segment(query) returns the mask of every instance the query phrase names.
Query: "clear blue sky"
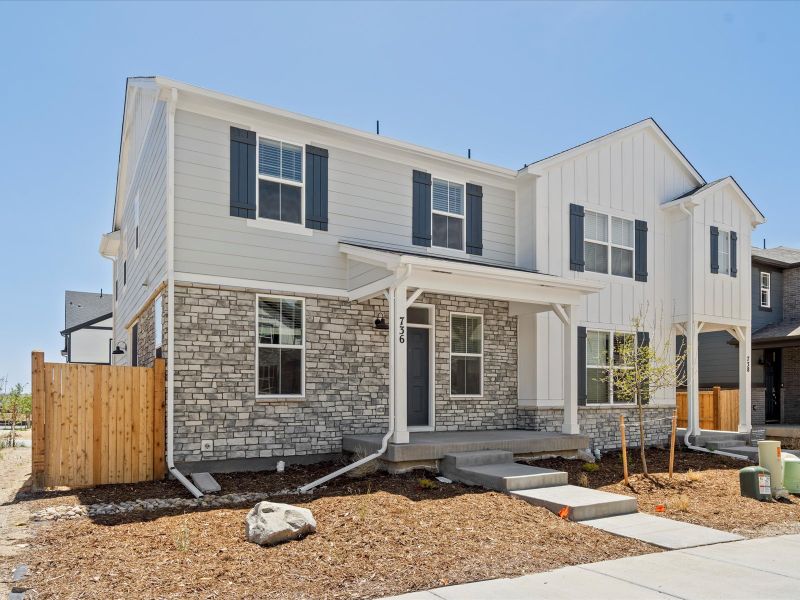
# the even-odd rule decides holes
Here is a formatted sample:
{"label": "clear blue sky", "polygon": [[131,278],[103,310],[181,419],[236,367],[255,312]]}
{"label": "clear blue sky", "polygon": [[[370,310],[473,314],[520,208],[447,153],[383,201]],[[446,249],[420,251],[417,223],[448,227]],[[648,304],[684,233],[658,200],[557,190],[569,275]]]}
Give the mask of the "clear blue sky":
{"label": "clear blue sky", "polygon": [[0,3],[0,275],[0,374],[27,384],[31,349],[44,349],[49,360],[60,360],[64,289],[111,290],[111,265],[97,254],[99,238],[111,225],[125,77],[158,74],[366,130],[379,118],[385,135],[464,155],[470,147],[475,158],[514,168],[651,115],[656,119],[708,181],[732,173],[769,219],[753,239],[800,247],[797,175],[800,132],[800,4],[784,3],[477,3],[315,4],[203,3],[78,4]]}

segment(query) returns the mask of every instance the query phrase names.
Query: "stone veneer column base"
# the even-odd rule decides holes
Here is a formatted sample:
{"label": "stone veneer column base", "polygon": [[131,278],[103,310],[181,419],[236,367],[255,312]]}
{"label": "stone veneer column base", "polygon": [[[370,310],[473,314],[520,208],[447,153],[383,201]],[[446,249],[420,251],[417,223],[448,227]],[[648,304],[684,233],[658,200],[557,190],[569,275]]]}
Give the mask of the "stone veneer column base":
{"label": "stone veneer column base", "polygon": [[[627,445],[638,447],[640,442],[637,406],[609,406],[587,407],[578,407],[578,419],[581,433],[590,436],[592,450],[608,451],[622,448],[619,427],[619,416],[624,414],[625,420]],[[675,406],[662,406],[654,405],[645,407],[645,438],[646,446],[661,446],[669,444],[671,429],[671,418],[675,410]],[[563,408],[532,408],[520,407],[518,411],[518,428],[537,431],[560,432],[563,424]]]}

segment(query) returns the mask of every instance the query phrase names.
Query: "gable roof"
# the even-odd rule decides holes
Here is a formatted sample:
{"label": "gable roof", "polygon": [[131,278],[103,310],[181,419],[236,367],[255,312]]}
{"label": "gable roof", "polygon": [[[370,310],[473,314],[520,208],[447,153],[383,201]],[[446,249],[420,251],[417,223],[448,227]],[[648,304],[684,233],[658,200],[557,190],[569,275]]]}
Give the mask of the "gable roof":
{"label": "gable roof", "polygon": [[731,176],[727,176],[700,186],[675,199],[663,204],[662,208],[668,208],[679,205],[687,199],[696,197],[700,200],[704,194],[712,190],[725,185],[730,185],[742,201],[751,211],[754,217],[753,225],[765,223],[767,219],[754,203],[739,185],[737,181]]}
{"label": "gable roof", "polygon": [[643,120],[621,128],[547,157],[529,164],[521,170],[534,174],[552,164],[566,160],[579,153],[584,152],[607,141],[612,137],[630,134],[643,129],[649,129],[656,135],[695,179],[699,185],[705,185],[706,181],[692,164],[651,116]]}
{"label": "gable roof", "polygon": [[783,246],[769,249],[757,248],[751,248],[752,258],[757,261],[785,268],[800,266],[800,249],[796,249]]}
{"label": "gable roof", "polygon": [[109,294],[74,291],[65,291],[65,328],[63,334],[74,330],[111,317],[113,308],[113,295]]}

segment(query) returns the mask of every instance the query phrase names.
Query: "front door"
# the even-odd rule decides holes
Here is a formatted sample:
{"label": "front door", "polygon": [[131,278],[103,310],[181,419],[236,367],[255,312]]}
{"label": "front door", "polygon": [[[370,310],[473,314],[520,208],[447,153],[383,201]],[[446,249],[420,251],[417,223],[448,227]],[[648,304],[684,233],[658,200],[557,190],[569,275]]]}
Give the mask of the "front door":
{"label": "front door", "polygon": [[765,394],[765,421],[769,423],[775,423],[780,421],[780,402],[781,380],[781,353],[780,349],[766,349],[764,352],[764,372]]}
{"label": "front door", "polygon": [[407,426],[428,426],[430,409],[429,337],[430,331],[426,328],[409,326],[408,331],[407,356]]}

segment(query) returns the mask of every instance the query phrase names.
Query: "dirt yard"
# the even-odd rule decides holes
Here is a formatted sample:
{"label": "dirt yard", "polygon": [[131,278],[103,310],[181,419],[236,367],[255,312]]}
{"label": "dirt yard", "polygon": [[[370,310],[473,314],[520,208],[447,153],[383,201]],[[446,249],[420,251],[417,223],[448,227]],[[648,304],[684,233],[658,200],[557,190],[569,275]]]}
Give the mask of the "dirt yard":
{"label": "dirt yard", "polygon": [[[166,511],[58,521],[41,525],[29,546],[16,549],[16,555],[0,561],[0,579],[5,579],[13,567],[25,561],[33,574],[22,583],[39,598],[176,598],[180,597],[331,598],[371,598],[451,584],[532,573],[560,567],[657,551],[654,547],[566,521],[546,511],[505,495],[454,484],[419,483],[430,475],[416,473],[402,476],[375,474],[359,480],[340,478],[310,497],[273,497],[311,509],[318,523],[318,532],[302,540],[267,549],[245,542],[243,519],[249,507],[187,511]],[[647,453],[654,481],[633,474],[631,488],[623,486],[620,455],[604,456],[597,471],[586,474],[580,461],[549,459],[535,464],[568,471],[571,482],[638,497],[641,510],[754,536],[800,531],[800,504],[795,497],[790,503],[763,503],[738,497],[738,461],[692,453],[677,453],[675,479],[666,479],[667,452],[652,450]],[[186,497],[185,491],[173,481],[31,495],[17,494],[13,507],[23,515],[53,505],[123,501],[132,499]],[[224,493],[292,489],[334,469],[336,464],[289,468],[285,473],[218,475]],[[639,473],[639,465],[631,452],[631,473]]]}
{"label": "dirt yard", "polygon": [[[307,598],[370,598],[457,583],[543,571],[564,566],[657,551],[653,546],[626,540],[560,519],[547,511],[505,495],[448,483],[429,489],[419,484],[422,473],[403,476],[372,475],[361,480],[340,479],[318,494],[298,503],[298,497],[274,498],[310,508],[318,522],[318,532],[300,541],[266,549],[244,541],[244,518],[248,508],[208,510],[204,512],[144,514],[62,521],[40,526],[32,547],[14,560],[28,564],[33,574],[23,583],[40,598],[99,598],[126,597],[147,598],[210,597]],[[109,487],[74,494],[54,494],[23,500],[32,508],[68,501],[119,501],[144,495],[167,497],[184,494],[172,483]],[[290,469],[284,474],[246,474],[219,476],[224,490],[280,490],[307,481],[334,468],[334,464]],[[6,563],[2,571],[7,574],[14,565]]]}
{"label": "dirt yard", "polygon": [[[736,533],[748,537],[757,537],[790,533],[800,533],[800,498],[792,495],[789,501],[763,502],[740,496],[738,470],[751,463],[719,456],[694,452],[676,452],[674,475],[671,481],[668,476],[668,451],[651,449],[646,454],[651,479],[642,476],[638,449],[629,451],[630,486],[624,485],[621,453],[607,454],[598,464],[599,470],[587,474],[580,462],[560,459],[551,459],[535,462],[539,466],[568,471],[570,483],[580,485],[584,476],[592,488],[636,497],[641,511]],[[663,511],[657,510],[662,505]]]}

